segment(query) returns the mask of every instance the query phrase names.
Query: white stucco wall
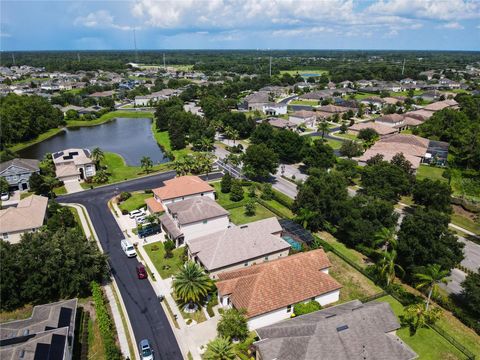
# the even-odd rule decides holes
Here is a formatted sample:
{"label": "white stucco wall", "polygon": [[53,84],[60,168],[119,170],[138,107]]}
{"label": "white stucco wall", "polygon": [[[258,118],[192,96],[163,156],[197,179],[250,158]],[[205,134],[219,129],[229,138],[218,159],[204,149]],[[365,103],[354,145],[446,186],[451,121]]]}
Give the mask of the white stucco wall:
{"label": "white stucco wall", "polygon": [[4,235],[6,233],[0,231],[0,238],[9,243],[14,244],[19,243],[23,234],[29,232],[35,231],[38,229],[29,229],[25,231],[10,232],[6,234],[8,234],[8,236],[6,239]]}
{"label": "white stucco wall", "polygon": [[205,235],[228,228],[229,222],[228,214],[223,216],[206,220],[206,222],[201,221],[182,226],[181,225],[180,229],[184,235],[185,241]]}

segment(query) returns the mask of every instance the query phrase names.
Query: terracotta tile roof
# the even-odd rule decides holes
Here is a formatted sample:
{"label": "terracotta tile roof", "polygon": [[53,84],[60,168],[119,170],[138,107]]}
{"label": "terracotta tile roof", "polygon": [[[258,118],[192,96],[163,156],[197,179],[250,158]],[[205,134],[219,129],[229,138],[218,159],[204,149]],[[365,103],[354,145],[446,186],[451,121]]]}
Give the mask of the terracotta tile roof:
{"label": "terracotta tile roof", "polygon": [[330,267],[330,262],[322,249],[311,251],[268,262],[242,269],[218,274],[219,280],[216,284],[221,296],[229,294],[234,307],[238,309],[246,309],[248,318],[288,306],[341,288],[340,284],[327,274],[320,270]]}
{"label": "terracotta tile roof", "polygon": [[214,188],[210,186],[207,182],[201,179],[197,176],[182,176],[176,178],[164,181],[164,186],[159,188],[153,189],[153,193],[162,200],[166,200],[174,198],[202,193],[210,192],[214,191]]}
{"label": "terracotta tile roof", "polygon": [[352,125],[349,129],[349,130],[358,131],[365,129],[370,128],[374,130],[380,135],[385,135],[392,134],[398,132],[398,130],[390,126],[384,125],[378,123],[372,122],[361,122],[363,123],[359,123]]}
{"label": "terracotta tile roof", "polygon": [[154,213],[157,213],[165,211],[165,210],[160,202],[159,202],[153,197],[152,197],[144,200],[149,210]]}
{"label": "terracotta tile roof", "polygon": [[0,210],[0,218],[1,230],[6,233],[11,232],[24,231],[39,227],[43,225],[48,203],[48,198],[36,195],[32,195],[21,200],[16,207],[10,207],[4,210]]}

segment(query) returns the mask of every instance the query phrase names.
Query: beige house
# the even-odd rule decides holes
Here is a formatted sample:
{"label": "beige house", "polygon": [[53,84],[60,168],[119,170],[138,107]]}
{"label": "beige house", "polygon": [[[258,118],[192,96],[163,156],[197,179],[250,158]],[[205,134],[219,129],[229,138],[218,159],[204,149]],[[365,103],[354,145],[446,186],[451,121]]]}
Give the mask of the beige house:
{"label": "beige house", "polygon": [[91,152],[87,149],[73,149],[73,148],[57,152],[52,154],[53,161],[56,169],[56,175],[58,179],[65,182],[70,181],[81,181],[87,178],[93,177],[96,173],[95,165],[91,157]]}
{"label": "beige house", "polygon": [[289,117],[289,121],[297,125],[305,124],[308,127],[312,128],[315,126],[316,120],[316,113],[312,111],[302,110],[292,113]]}
{"label": "beige house", "polygon": [[12,243],[18,243],[21,239],[21,235],[27,232],[33,232],[39,229],[43,225],[46,218],[46,215],[48,203],[48,198],[36,195],[32,195],[19,201],[16,207],[10,207],[0,211],[0,221],[2,237],[3,240]]}
{"label": "beige house", "polygon": [[218,273],[238,269],[288,256],[291,245],[281,238],[282,228],[276,217],[266,219],[257,221],[240,226],[230,227],[224,230],[190,240],[187,242],[189,258],[204,267],[213,279],[218,279]]}

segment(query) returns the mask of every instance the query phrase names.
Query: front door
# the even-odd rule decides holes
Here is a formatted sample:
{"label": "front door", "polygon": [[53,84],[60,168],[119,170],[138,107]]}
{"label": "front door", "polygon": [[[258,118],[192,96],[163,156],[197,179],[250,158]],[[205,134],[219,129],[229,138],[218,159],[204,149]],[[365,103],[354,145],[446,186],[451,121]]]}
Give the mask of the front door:
{"label": "front door", "polygon": [[84,169],[82,168],[79,169],[80,173],[80,179],[83,180],[84,178]]}
{"label": "front door", "polygon": [[27,190],[28,188],[28,184],[26,183],[21,183],[21,190]]}

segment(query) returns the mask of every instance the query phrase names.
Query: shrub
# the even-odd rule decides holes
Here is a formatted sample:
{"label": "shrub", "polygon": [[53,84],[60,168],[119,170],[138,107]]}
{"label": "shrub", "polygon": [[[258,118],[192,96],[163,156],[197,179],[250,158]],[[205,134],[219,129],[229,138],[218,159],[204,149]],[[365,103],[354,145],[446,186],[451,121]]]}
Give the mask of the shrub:
{"label": "shrub", "polygon": [[125,201],[131,197],[131,193],[127,192],[122,192],[121,194],[120,192],[119,198],[120,202],[121,202]]}
{"label": "shrub", "polygon": [[164,246],[165,252],[164,258],[172,258],[173,256],[173,250],[175,249],[175,245],[174,241],[170,240],[168,240],[164,242]]}
{"label": "shrub", "polygon": [[322,307],[317,301],[313,300],[306,303],[299,303],[294,305],[294,312],[295,316],[298,316],[310,313],[316,311],[320,310],[323,308]]}
{"label": "shrub", "polygon": [[123,216],[124,215],[128,215],[129,214],[128,210],[124,209],[121,210]]}
{"label": "shrub", "polygon": [[273,198],[273,194],[272,185],[268,183],[266,183],[262,185],[262,191],[261,198],[264,200],[270,200]]}
{"label": "shrub", "polygon": [[104,298],[103,293],[98,283],[92,281],[91,287],[92,295],[94,302],[96,314],[96,320],[98,323],[100,332],[103,342],[105,353],[105,358],[113,360],[118,360],[122,359],[121,350],[117,347],[114,334],[114,329]]}
{"label": "shrub", "polygon": [[231,191],[232,183],[232,176],[227,172],[222,178],[220,185],[221,185],[221,192],[224,193],[228,193]]}
{"label": "shrub", "polygon": [[250,200],[245,206],[245,214],[248,216],[254,216],[256,212],[256,203],[254,200]]}
{"label": "shrub", "polygon": [[153,192],[153,190],[151,189],[148,189],[144,190],[144,193],[147,194],[152,194]]}
{"label": "shrub", "polygon": [[433,325],[440,317],[443,311],[438,307],[431,307],[427,312],[424,303],[417,304],[411,305],[404,309],[404,314],[400,316],[402,325],[409,327],[410,333],[412,336],[417,332],[418,328],[424,327],[428,325]]}
{"label": "shrub", "polygon": [[237,202],[242,200],[244,198],[244,194],[243,189],[239,181],[235,180],[232,181],[232,182],[230,194],[230,200]]}
{"label": "shrub", "polygon": [[233,308],[227,310],[223,313],[221,318],[217,325],[217,331],[220,336],[232,339],[237,339],[241,341],[245,340],[249,333],[247,322],[245,315],[245,310],[238,310]]}

